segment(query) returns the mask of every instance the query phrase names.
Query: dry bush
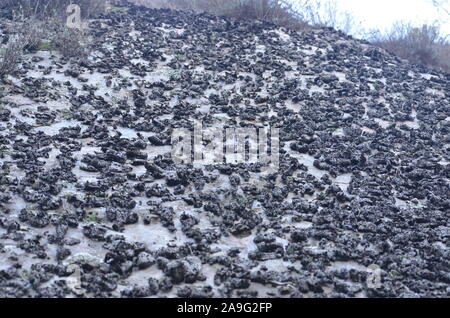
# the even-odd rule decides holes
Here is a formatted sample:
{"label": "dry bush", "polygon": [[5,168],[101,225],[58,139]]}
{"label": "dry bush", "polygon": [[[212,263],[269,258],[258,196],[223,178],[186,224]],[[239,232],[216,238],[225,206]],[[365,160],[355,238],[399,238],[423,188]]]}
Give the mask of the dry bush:
{"label": "dry bush", "polygon": [[440,29],[438,25],[424,25],[421,27],[412,26],[411,24],[399,22],[395,24],[391,30],[386,34],[378,34],[372,37],[372,42],[399,56],[412,62],[447,71],[450,71],[450,44],[441,35]]}
{"label": "dry bush", "polygon": [[43,39],[47,35],[46,30],[46,23],[35,19],[28,19],[21,21],[17,21],[8,27],[12,28],[14,32],[8,31],[13,36],[5,36],[1,42],[6,44],[0,49],[0,77],[2,77],[13,72],[16,68],[25,50],[26,51],[35,51]]}
{"label": "dry bush", "polygon": [[276,24],[281,26],[299,30],[306,27],[307,23],[300,19],[298,13],[293,9],[293,5],[288,1],[282,0],[229,0],[225,1],[221,0],[138,0],[132,0],[133,3],[153,8],[166,8],[180,10],[192,10],[198,12],[206,12],[218,15],[221,15],[238,19],[249,20],[260,20]]}
{"label": "dry bush", "polygon": [[299,18],[309,23],[310,25],[324,27],[332,27],[345,33],[359,34],[362,29],[362,21],[357,21],[351,12],[342,9],[337,0],[296,0],[295,3],[294,8],[297,13]]}
{"label": "dry bush", "polygon": [[87,37],[84,31],[65,28],[66,7],[71,3],[78,4],[81,9],[82,17],[87,18],[103,13],[106,8],[106,0],[5,0],[2,7],[13,11],[14,22],[15,28],[14,32],[23,44],[22,49],[29,51],[36,51],[44,38],[50,41],[50,47],[58,51],[65,57],[70,58],[74,57],[83,58],[87,56]]}
{"label": "dry bush", "polygon": [[16,23],[18,24],[19,34],[24,44],[24,49],[28,51],[35,51],[38,47],[44,38],[48,37],[48,25],[47,21],[39,20],[35,18],[30,18]]}
{"label": "dry bush", "polygon": [[21,59],[22,53],[23,55],[24,44],[23,40],[18,37],[15,37],[9,41],[3,48],[0,48],[0,79],[7,75],[13,73],[16,69]]}
{"label": "dry bush", "polygon": [[84,59],[88,57],[89,49],[88,37],[83,30],[73,29],[69,29],[62,25],[55,25],[55,26],[51,35],[51,48],[56,50],[61,53],[62,56],[68,58]]}
{"label": "dry bush", "polygon": [[73,0],[72,3],[76,3],[76,4],[80,5],[82,15],[86,18],[91,18],[99,15],[105,12],[106,10],[107,5],[107,1],[105,0]]}
{"label": "dry bush", "polygon": [[14,16],[35,17],[41,18],[52,17],[59,17],[61,18],[66,16],[66,9],[71,3],[80,5],[82,16],[86,18],[90,18],[102,13],[105,12],[106,4],[106,0],[2,0],[0,8],[12,11]]}
{"label": "dry bush", "polygon": [[217,9],[219,14],[225,15],[241,19],[255,19],[270,22],[282,26],[289,27],[295,29],[300,29],[304,28],[306,24],[301,20],[298,17],[293,9],[291,4],[287,2],[274,0],[241,0],[234,3],[226,3],[226,5],[218,5]]}
{"label": "dry bush", "polygon": [[64,1],[54,0],[3,0],[2,8],[12,11],[15,19],[27,18],[30,17],[41,18],[58,15],[61,16],[65,7],[62,6]]}
{"label": "dry bush", "polygon": [[[3,55],[2,62],[11,61],[17,61],[23,50],[31,52],[36,51],[40,46],[44,39],[49,41],[49,47],[58,51],[66,58],[86,58],[88,51],[88,37],[83,30],[68,29],[65,24],[66,9],[71,0],[5,0],[2,6],[14,11],[13,17],[12,28],[9,33],[14,35],[17,40],[9,46],[5,48]],[[76,3],[80,5],[82,15],[86,18],[104,12],[106,7],[106,0],[72,0],[72,3]],[[10,71],[5,64],[5,72]],[[13,62],[11,65],[18,64]]]}
{"label": "dry bush", "polygon": [[167,8],[179,10],[191,10],[199,12],[206,12],[241,19],[256,19],[270,22],[281,26],[298,30],[304,29],[309,26],[322,26],[333,27],[347,33],[358,33],[361,23],[356,21],[350,12],[341,10],[336,0],[235,0],[131,0],[133,3],[154,8]]}

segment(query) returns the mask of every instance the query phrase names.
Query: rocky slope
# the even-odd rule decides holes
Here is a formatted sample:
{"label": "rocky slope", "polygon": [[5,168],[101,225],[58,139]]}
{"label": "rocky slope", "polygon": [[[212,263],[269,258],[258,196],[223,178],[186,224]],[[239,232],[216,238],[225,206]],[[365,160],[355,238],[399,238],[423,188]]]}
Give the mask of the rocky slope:
{"label": "rocky slope", "polygon": [[[450,76],[412,65],[367,44],[327,28],[299,33],[256,22],[238,22],[206,15],[160,10],[151,10],[131,6],[124,10],[117,10],[89,24],[96,42],[88,60],[66,62],[54,52],[41,51],[26,56],[19,73],[4,80],[0,105],[0,297],[148,297],[265,297],[373,297],[448,296],[450,279],[449,247],[450,175]],[[192,127],[193,119],[202,120],[206,126],[251,127],[265,125],[280,128],[281,148],[279,173],[261,176],[258,165],[216,165],[203,167],[173,164],[170,141],[173,128]],[[373,268],[380,268],[381,286],[369,285]]]}

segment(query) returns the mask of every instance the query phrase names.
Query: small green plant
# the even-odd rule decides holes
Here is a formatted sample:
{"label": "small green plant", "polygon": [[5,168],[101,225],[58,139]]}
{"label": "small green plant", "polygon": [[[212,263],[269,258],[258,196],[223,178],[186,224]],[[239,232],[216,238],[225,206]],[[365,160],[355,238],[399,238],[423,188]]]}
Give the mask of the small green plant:
{"label": "small green plant", "polygon": [[389,275],[393,277],[399,277],[400,275],[397,271],[393,270],[389,272]]}
{"label": "small green plant", "polygon": [[48,42],[40,42],[37,48],[38,51],[51,51],[51,44]]}
{"label": "small green plant", "polygon": [[68,200],[72,199],[74,196],[74,194],[70,193],[66,193],[64,196],[65,199]]}
{"label": "small green plant", "polygon": [[128,11],[128,8],[120,7],[112,6],[110,10],[113,12],[124,12]]}
{"label": "small green plant", "polygon": [[0,149],[0,154],[9,154],[12,152],[8,149]]}
{"label": "small green plant", "polygon": [[33,210],[31,209],[24,209],[24,212],[29,215],[32,215],[33,214]]}
{"label": "small green plant", "polygon": [[67,120],[72,118],[73,114],[73,112],[69,110],[62,110],[61,113],[62,118],[66,119]]}
{"label": "small green plant", "polygon": [[289,245],[286,251],[288,255],[292,255],[295,254],[295,250],[294,246],[290,245]]}
{"label": "small green plant", "polygon": [[97,214],[93,213],[88,213],[85,218],[87,222],[100,223],[101,221],[101,220],[98,216]]}
{"label": "small green plant", "polygon": [[24,269],[23,269],[18,272],[19,277],[24,280],[28,280],[31,274],[31,271]]}

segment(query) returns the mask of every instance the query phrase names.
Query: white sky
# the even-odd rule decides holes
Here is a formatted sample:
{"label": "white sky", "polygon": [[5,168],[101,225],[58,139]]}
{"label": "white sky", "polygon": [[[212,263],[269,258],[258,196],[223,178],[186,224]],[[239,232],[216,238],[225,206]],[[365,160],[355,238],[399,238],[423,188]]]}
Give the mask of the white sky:
{"label": "white sky", "polygon": [[[445,14],[443,11],[439,12],[431,3],[431,0],[336,0],[340,10],[352,12],[356,18],[362,22],[362,26],[367,29],[378,29],[385,30],[391,26],[394,22],[401,20],[408,21],[418,25],[425,23],[432,23],[438,19],[441,23],[443,35],[450,34],[450,16]],[[450,9],[450,1],[447,1],[446,9]],[[290,0],[293,2],[299,1],[297,0]]]}

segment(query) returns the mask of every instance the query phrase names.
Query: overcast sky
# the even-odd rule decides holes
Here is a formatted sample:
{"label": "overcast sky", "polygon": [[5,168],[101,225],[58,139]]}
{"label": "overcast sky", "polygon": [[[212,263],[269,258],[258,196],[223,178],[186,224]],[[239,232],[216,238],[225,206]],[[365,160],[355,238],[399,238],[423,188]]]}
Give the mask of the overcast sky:
{"label": "overcast sky", "polygon": [[[362,22],[362,26],[369,30],[373,28],[382,30],[390,27],[396,21],[401,20],[410,21],[418,25],[425,23],[431,23],[439,19],[442,25],[442,30],[444,34],[450,34],[450,17],[443,12],[439,12],[431,3],[431,0],[336,0],[340,9],[346,11],[352,12],[356,18]],[[446,6],[450,11],[450,0]],[[295,2],[300,0],[290,0]]]}

